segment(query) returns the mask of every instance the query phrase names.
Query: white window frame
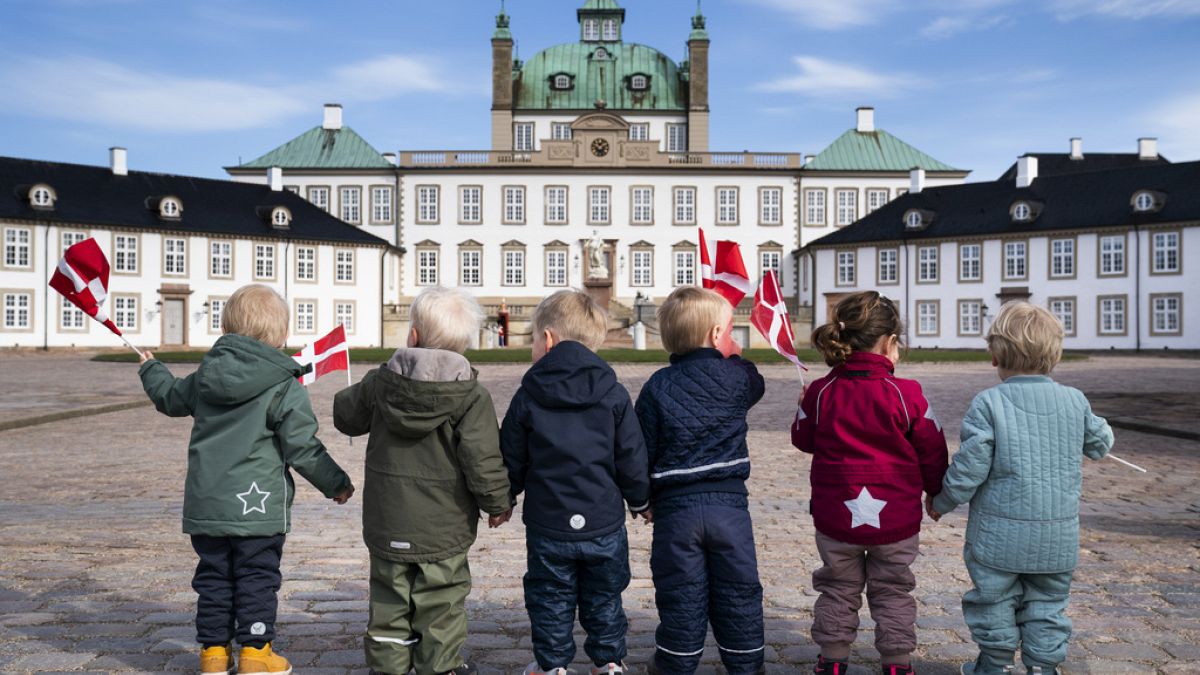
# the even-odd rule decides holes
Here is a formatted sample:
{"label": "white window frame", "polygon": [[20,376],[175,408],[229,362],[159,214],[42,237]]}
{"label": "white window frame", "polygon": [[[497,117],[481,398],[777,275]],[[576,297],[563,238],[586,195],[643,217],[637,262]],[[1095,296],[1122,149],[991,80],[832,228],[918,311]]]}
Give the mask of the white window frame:
{"label": "white window frame", "polygon": [[113,240],[114,254],[113,258],[112,271],[116,273],[129,274],[139,274],[139,253],[140,241],[138,235],[129,235],[115,234]]}
{"label": "white window frame", "polygon": [[837,224],[839,227],[849,225],[858,219],[858,189],[835,189],[835,196],[837,203]]}
{"label": "white window frame", "polygon": [[652,225],[654,221],[654,188],[647,186],[633,186],[631,190],[631,217],[630,222],[634,225]]}
{"label": "white window frame", "polygon": [[1123,336],[1128,334],[1128,301],[1127,296],[1120,295],[1097,296],[1097,333],[1102,336]]}
{"label": "white window frame", "polygon": [[415,220],[419,224],[436,224],[440,222],[440,185],[418,185],[416,189],[418,206]]}
{"label": "white window frame", "polygon": [[877,252],[877,285],[883,285],[898,284],[898,264],[899,250],[896,248],[880,248]]}
{"label": "white window frame", "polygon": [[503,224],[525,224],[525,219],[526,189],[522,186],[510,186],[503,187],[504,203]]}
{"label": "white window frame", "polygon": [[112,319],[114,324],[124,332],[134,333],[139,332],[140,320],[140,296],[132,294],[112,294]]}
{"label": "white window frame", "polygon": [[635,248],[630,250],[631,268],[631,287],[648,287],[653,286],[653,249],[649,248]]}
{"label": "white window frame", "polygon": [[[959,245],[959,282],[973,282],[982,281],[982,265],[983,245],[980,243],[965,243]],[[968,251],[973,251],[973,255],[968,255]]]}
{"label": "white window frame", "polygon": [[551,122],[551,136],[552,140],[572,140],[572,129],[570,123],[562,122]]}
{"label": "white window frame", "polygon": [[296,251],[296,280],[300,282],[316,283],[317,279],[317,263],[318,251],[316,246],[297,246]]}
{"label": "white window frame", "polygon": [[1075,238],[1051,238],[1048,244],[1050,253],[1049,268],[1049,277],[1053,279],[1075,278]]}
{"label": "white window frame", "polygon": [[1124,276],[1126,272],[1126,251],[1128,238],[1126,234],[1106,235],[1098,237],[1098,266],[1097,275],[1101,277],[1116,276]]}
{"label": "white window frame", "polygon": [[371,193],[372,222],[378,224],[390,224],[393,219],[392,213],[393,195],[393,189],[388,186],[371,186]]}
{"label": "white window frame", "polygon": [[569,280],[568,259],[569,253],[566,247],[555,246],[546,248],[544,253],[545,261],[545,284],[550,287],[567,287]]}
{"label": "white window frame", "polygon": [[856,285],[857,281],[857,256],[856,251],[837,251],[835,255],[836,267],[835,265],[836,277],[835,285],[839,287],[851,287]]}
{"label": "white window frame", "polygon": [[417,255],[416,286],[434,286],[438,284],[439,274],[439,249],[432,247],[419,247],[416,251]]}
{"label": "white window frame", "polygon": [[228,298],[224,297],[210,297],[208,300],[208,313],[206,318],[208,327],[208,334],[219,334],[222,332],[221,315]]}
{"label": "white window frame", "polygon": [[517,247],[507,247],[502,249],[503,267],[503,272],[502,285],[508,287],[512,286],[519,287],[525,285],[525,249]]}
{"label": "white window frame", "polygon": [[730,186],[717,187],[716,193],[717,209],[717,214],[716,225],[737,225],[739,222],[739,203],[740,197],[738,188]]}
{"label": "white window frame", "polygon": [[545,213],[545,220],[546,224],[558,225],[567,224],[569,215],[568,208],[569,191],[567,186],[546,186],[545,191],[546,206]]}
{"label": "white window frame", "polygon": [[688,132],[686,124],[666,124],[667,139],[666,152],[671,153],[684,153],[688,152]]}
{"label": "white window frame", "polygon": [[934,337],[940,335],[940,303],[937,301],[916,301],[916,308],[917,318],[916,335],[923,337]]}
{"label": "white window frame", "polygon": [[1151,274],[1178,274],[1181,270],[1181,233],[1177,231],[1158,231],[1151,233],[1151,249],[1152,261]]}
{"label": "white window frame", "polygon": [[459,286],[482,286],[482,260],[483,252],[481,247],[475,246],[459,248]]}
{"label": "white window frame", "polygon": [[334,282],[341,284],[353,284],[355,281],[355,250],[347,248],[334,248],[335,273]]}
{"label": "white window frame", "polygon": [[583,41],[599,41],[601,33],[600,30],[600,23],[599,19],[593,18],[588,18],[583,21],[582,26],[582,37]]}
{"label": "white window frame", "polygon": [[212,278],[225,279],[233,277],[233,264],[234,242],[226,240],[209,240],[209,276]]}
{"label": "white window frame", "polygon": [[362,215],[361,210],[361,192],[362,188],[359,186],[341,186],[339,189],[339,201],[341,220],[353,224],[360,224]]}
{"label": "white window frame", "polygon": [[614,42],[620,40],[619,24],[617,20],[612,18],[606,18],[601,23],[601,41]]}
{"label": "white window frame", "polygon": [[304,299],[295,301],[295,333],[300,334],[314,334],[316,331],[317,317],[317,301],[314,299]]}
{"label": "white window frame", "polygon": [[335,322],[335,326],[342,325],[346,334],[354,334],[355,330],[355,304],[353,301],[335,300],[335,310],[334,314]]}
{"label": "white window frame", "polygon": [[673,225],[696,225],[696,205],[697,187],[682,186],[673,188]]}
{"label": "white window frame", "polygon": [[34,309],[33,305],[34,297],[31,291],[14,290],[2,292],[3,323],[1,325],[4,331],[25,332],[33,331]]}
{"label": "white window frame", "polygon": [[649,123],[631,123],[629,127],[629,140],[634,141],[649,141]]}
{"label": "white window frame", "polygon": [[918,267],[917,283],[934,284],[939,283],[940,277],[940,246],[936,245],[932,246],[925,246],[919,247],[917,251]]}
{"label": "white window frame", "polygon": [[1015,241],[1009,240],[1002,242],[1002,246],[1004,262],[1003,275],[1003,280],[1023,280],[1028,278],[1028,242],[1024,240]]}
{"label": "white window frame", "polygon": [[1151,336],[1181,336],[1183,332],[1182,327],[1183,315],[1182,310],[1183,304],[1182,293],[1150,294],[1151,313],[1150,332]]}
{"label": "white window frame", "polygon": [[611,188],[606,186],[589,186],[588,191],[589,198],[588,225],[607,225],[611,223]]}
{"label": "white window frame", "polygon": [[[65,299],[61,299],[60,329],[67,331],[88,331],[87,314]],[[60,232],[60,256],[70,247],[87,239],[89,234],[83,231],[65,230]],[[186,260],[181,269],[180,275],[186,274]],[[166,273],[164,261],[164,276],[179,276]],[[185,252],[186,250],[186,240],[181,240],[185,242]]]}
{"label": "white window frame", "polygon": [[459,213],[459,222],[462,224],[478,224],[482,223],[482,198],[483,190],[482,186],[476,185],[468,185],[459,187],[460,210]]}
{"label": "white window frame", "polygon": [[163,237],[163,276],[187,276],[187,242],[186,238],[170,237]]}
{"label": "white window frame", "polygon": [[958,336],[983,336],[983,304],[981,300],[958,300]]}
{"label": "white window frame", "polygon": [[885,188],[868,188],[866,191],[866,204],[867,206],[866,213],[869,214],[877,210],[888,203],[889,199],[889,190]]}
{"label": "white window frame", "polygon": [[673,279],[673,287],[694,286],[696,282],[696,251],[693,249],[679,248],[673,251],[674,270]]}
{"label": "white window frame", "polygon": [[276,259],[276,245],[273,243],[254,243],[254,280],[273,280],[275,277]]}
{"label": "white window frame", "polygon": [[782,224],[782,188],[776,187],[764,187],[759,190],[759,225],[778,225]]}
{"label": "white window frame", "polygon": [[326,212],[330,212],[330,187],[326,186],[307,186],[307,198],[309,202]]}
{"label": "white window frame", "polygon": [[759,250],[759,270],[758,279],[761,280],[765,275],[768,270],[773,270],[779,283],[783,285],[783,253],[781,249],[775,248],[765,248]]}
{"label": "white window frame", "polygon": [[33,269],[33,236],[31,228],[5,227],[4,232],[4,267],[14,269]]}
{"label": "white window frame", "polygon": [[1065,337],[1072,337],[1076,335],[1077,314],[1076,307],[1076,298],[1072,297],[1052,297],[1048,299],[1048,309],[1061,323]]}
{"label": "white window frame", "polygon": [[513,150],[516,152],[533,152],[535,148],[534,137],[535,123],[531,122],[516,122],[513,126],[514,131],[513,136]]}
{"label": "white window frame", "polygon": [[827,189],[823,188],[810,188],[805,190],[805,225],[814,226],[825,226],[827,223],[827,210],[826,205]]}

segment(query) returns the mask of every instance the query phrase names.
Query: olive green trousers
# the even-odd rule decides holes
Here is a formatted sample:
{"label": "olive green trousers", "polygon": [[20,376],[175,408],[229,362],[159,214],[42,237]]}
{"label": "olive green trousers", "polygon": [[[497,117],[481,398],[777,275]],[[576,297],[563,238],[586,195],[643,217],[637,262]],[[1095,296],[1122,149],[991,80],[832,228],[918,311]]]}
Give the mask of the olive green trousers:
{"label": "olive green trousers", "polygon": [[467,554],[463,553],[445,560],[431,563],[398,563],[371,555],[369,621],[364,645],[367,664],[374,671],[396,675],[404,675],[412,669],[419,675],[433,675],[449,671],[463,664],[461,650],[467,638],[467,620],[464,603],[472,587]]}

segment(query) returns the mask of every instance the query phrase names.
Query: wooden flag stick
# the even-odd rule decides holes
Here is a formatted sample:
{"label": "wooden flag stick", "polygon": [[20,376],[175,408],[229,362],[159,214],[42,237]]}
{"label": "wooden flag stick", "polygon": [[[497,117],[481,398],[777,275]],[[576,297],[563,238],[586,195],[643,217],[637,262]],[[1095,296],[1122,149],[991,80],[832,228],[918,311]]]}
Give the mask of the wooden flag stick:
{"label": "wooden flag stick", "polygon": [[144,357],[143,352],[136,347],[131,343],[122,335],[117,335],[122,341],[127,346],[136,353],[137,353],[140,358]]}
{"label": "wooden flag stick", "polygon": [[1127,461],[1110,453],[1107,457],[1118,462],[1136,470],[1143,473],[1148,473],[1147,470],[1137,465]]}

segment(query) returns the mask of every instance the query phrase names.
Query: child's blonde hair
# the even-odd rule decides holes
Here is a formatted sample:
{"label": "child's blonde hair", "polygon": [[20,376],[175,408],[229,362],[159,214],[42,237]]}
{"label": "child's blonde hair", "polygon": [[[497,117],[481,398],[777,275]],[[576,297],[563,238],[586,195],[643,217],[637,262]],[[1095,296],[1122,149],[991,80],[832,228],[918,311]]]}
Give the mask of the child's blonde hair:
{"label": "child's blonde hair", "polygon": [[1012,301],[1004,305],[990,327],[987,337],[988,348],[1000,367],[1014,372],[1027,373],[1049,374],[1061,359],[1064,330],[1059,320],[1045,308],[1022,301]]}
{"label": "child's blonde hair", "polygon": [[410,326],[417,331],[419,348],[439,349],[461,353],[465,352],[478,332],[484,318],[484,313],[477,300],[469,293],[461,289],[432,286],[417,295],[410,308]]}
{"label": "child's blonde hair", "polygon": [[236,334],[255,339],[276,348],[283,347],[289,335],[289,309],[285,300],[273,288],[260,284],[251,284],[239,288],[227,301],[222,309],[221,316],[222,331],[227,334]]}
{"label": "child's blonde hair", "polygon": [[707,337],[714,326],[726,324],[727,314],[732,312],[732,307],[725,298],[714,291],[694,286],[683,286],[672,292],[656,312],[663,347],[672,354],[683,354],[705,346]]}
{"label": "child's blonde hair", "polygon": [[592,351],[597,350],[603,343],[607,335],[607,313],[586,293],[575,290],[564,290],[555,293],[541,301],[534,310],[531,318],[532,330],[535,338],[548,329],[560,340],[578,341]]}
{"label": "child's blonde hair", "polygon": [[864,291],[847,296],[835,305],[827,323],[814,330],[811,339],[813,346],[822,354],[827,365],[835,367],[844,363],[854,351],[868,352],[873,349],[881,337],[894,335],[902,341],[903,325],[897,308],[892,300],[875,291]]}

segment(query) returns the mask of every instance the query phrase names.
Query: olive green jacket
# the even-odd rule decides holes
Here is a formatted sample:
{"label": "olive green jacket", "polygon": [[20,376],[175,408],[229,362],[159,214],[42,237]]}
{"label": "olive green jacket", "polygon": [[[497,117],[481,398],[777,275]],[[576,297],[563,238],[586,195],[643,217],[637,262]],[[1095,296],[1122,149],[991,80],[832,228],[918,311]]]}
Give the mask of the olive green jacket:
{"label": "olive green jacket", "polygon": [[329,498],[351,488],[351,480],[332,458],[316,435],[318,426],[307,392],[295,378],[307,368],[258,340],[230,333],[221,337],[204,358],[196,372],[184,378],[174,378],[163,363],[151,359],[138,370],[146,393],[160,412],[173,417],[193,416],[194,420],[188,450],[188,462],[183,511],[184,533],[214,536],[272,536],[290,531],[290,511],[295,489],[289,469],[294,469]]}
{"label": "olive green jacket", "polygon": [[372,555],[402,563],[435,562],[463,553],[475,542],[480,511],[499,516],[510,508],[509,484],[499,447],[497,418],[491,398],[464,356],[453,352],[415,348],[398,350],[388,365],[369,372],[362,381],[336,394],[334,405],[334,424],[341,432],[354,436],[368,433],[363,494],[363,537]]}

